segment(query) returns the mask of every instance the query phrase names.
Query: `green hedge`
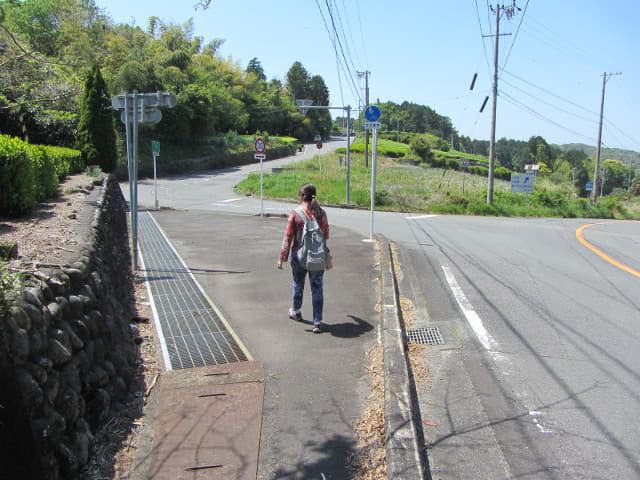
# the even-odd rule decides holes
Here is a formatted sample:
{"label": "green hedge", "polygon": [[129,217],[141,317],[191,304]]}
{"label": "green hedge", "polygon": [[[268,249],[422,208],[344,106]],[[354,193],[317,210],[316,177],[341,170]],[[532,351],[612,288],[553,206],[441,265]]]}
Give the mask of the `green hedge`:
{"label": "green hedge", "polygon": [[39,202],[54,197],[57,192],[57,186],[60,180],[70,173],[79,173],[82,169],[81,156],[79,151],[66,148],[37,145],[31,145],[17,138],[4,135],[0,135],[0,215],[18,216],[27,212]]}

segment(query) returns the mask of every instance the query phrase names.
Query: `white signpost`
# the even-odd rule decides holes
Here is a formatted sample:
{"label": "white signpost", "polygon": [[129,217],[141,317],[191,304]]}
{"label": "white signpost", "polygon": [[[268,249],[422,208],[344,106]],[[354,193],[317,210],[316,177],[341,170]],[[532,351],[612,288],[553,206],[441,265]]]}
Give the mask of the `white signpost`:
{"label": "white signpost", "polygon": [[368,106],[365,110],[365,117],[367,121],[364,125],[364,129],[373,129],[372,156],[371,190],[371,204],[370,227],[370,236],[369,240],[373,242],[374,224],[375,198],[377,169],[377,132],[381,125],[378,121],[381,115],[380,109],[376,106]]}
{"label": "white signpost", "polygon": [[263,138],[259,137],[255,141],[254,145],[255,149],[254,159],[260,160],[260,204],[261,206],[260,215],[264,217],[263,198],[263,161],[267,158],[265,153],[266,149],[266,144]]}

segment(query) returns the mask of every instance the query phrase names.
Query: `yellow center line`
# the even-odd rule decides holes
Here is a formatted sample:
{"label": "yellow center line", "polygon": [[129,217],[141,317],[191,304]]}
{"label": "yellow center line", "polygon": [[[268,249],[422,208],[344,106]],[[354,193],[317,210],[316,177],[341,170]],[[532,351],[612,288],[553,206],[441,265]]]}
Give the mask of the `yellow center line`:
{"label": "yellow center line", "polygon": [[576,236],[581,243],[602,258],[613,265],[635,276],[640,278],[640,272],[637,271],[623,264],[612,258],[594,246],[584,239],[582,233],[584,229],[596,225],[600,225],[614,223],[620,223],[618,222],[600,222],[598,223],[593,223],[584,225],[576,230]]}

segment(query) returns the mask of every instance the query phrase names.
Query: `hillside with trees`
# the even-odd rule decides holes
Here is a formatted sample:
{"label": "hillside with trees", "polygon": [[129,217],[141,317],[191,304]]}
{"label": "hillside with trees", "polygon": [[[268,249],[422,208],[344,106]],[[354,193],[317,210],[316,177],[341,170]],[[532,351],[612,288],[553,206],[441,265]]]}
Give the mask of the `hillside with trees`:
{"label": "hillside with trees", "polygon": [[331,128],[331,118],[319,112],[304,117],[295,105],[295,95],[303,94],[318,104],[328,104],[329,93],[322,76],[309,74],[301,63],[295,61],[289,72],[283,72],[287,84],[275,79],[267,81],[258,58],[252,59],[246,69],[219,55],[218,50],[224,40],[215,40],[205,44],[202,37],[194,36],[192,20],[179,25],[167,23],[156,17],[150,17],[147,27],[113,23],[106,14],[90,0],[28,0],[20,2],[4,0],[0,4],[0,104],[3,114],[0,120],[0,132],[26,139],[33,143],[77,146],[81,104],[85,81],[94,64],[99,66],[110,95],[136,90],[140,92],[170,91],[178,97],[178,105],[156,126],[146,127],[169,142],[187,144],[203,141],[206,137],[230,131],[253,134],[260,131],[310,140],[316,133],[327,134]]}
{"label": "hillside with trees", "polygon": [[[303,116],[295,104],[295,98],[309,98],[317,105],[329,105],[329,90],[320,74],[308,72],[301,62],[294,62],[281,78],[267,79],[259,58],[252,58],[245,68],[218,53],[224,39],[207,41],[195,34],[192,19],[180,24],[167,23],[155,16],[150,16],[146,27],[115,23],[91,0],[0,0],[0,132],[32,143],[81,149],[85,162],[105,166],[106,172],[112,168],[112,139],[90,134],[87,125],[115,126],[117,155],[124,162],[124,128],[114,112],[103,106],[103,116],[99,118],[84,103],[91,98],[108,98],[119,93],[169,91],[177,96],[176,108],[164,110],[161,123],[141,126],[141,139],[163,138],[163,145],[178,146],[178,152],[197,151],[198,146],[226,149],[234,134],[286,136],[305,141],[319,134],[325,137],[345,122],[339,117],[334,124],[327,110],[311,110]],[[551,146],[541,136],[533,136],[527,141],[500,138],[496,143],[496,165],[509,171],[522,172],[527,164],[541,164],[543,173],[558,182],[572,182],[580,194],[586,195],[584,187],[593,177],[595,148],[582,145]],[[452,154],[489,156],[489,142],[460,135],[448,117],[439,114],[429,107],[405,101],[400,104],[389,101],[380,103],[382,130],[396,131],[396,140],[417,145],[414,134],[429,134],[429,148]],[[640,163],[640,154],[604,148],[601,158],[606,180],[603,193],[627,188]],[[106,157],[98,158],[97,150],[106,151]],[[101,93],[94,89],[92,81],[100,84]]]}

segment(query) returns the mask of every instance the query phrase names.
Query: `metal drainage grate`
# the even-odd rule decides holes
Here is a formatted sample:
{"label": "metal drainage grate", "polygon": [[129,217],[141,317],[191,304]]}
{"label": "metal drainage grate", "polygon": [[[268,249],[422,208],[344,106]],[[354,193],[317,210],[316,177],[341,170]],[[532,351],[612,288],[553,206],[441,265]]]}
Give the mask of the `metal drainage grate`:
{"label": "metal drainage grate", "polygon": [[444,340],[439,331],[438,327],[432,326],[434,327],[429,327],[410,329],[406,330],[408,342],[409,343],[431,345],[443,345],[445,344]]}
{"label": "metal drainage grate", "polygon": [[170,364],[170,369],[179,369],[246,361],[247,357],[218,314],[217,310],[209,301],[185,265],[160,230],[149,212],[139,212],[139,242],[144,271],[150,290],[160,329],[161,344],[165,361]]}

